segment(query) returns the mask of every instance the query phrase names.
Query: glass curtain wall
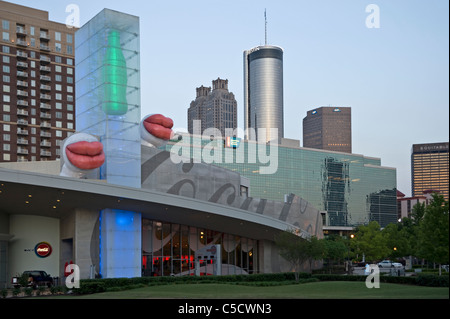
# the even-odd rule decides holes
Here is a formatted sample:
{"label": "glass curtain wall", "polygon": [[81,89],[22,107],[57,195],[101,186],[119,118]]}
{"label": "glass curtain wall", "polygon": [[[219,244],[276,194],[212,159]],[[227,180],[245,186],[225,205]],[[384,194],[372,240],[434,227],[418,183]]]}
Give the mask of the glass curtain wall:
{"label": "glass curtain wall", "polygon": [[[222,233],[206,229],[143,219],[142,222],[142,246],[143,250],[142,259],[142,276],[174,276],[195,275],[195,262],[194,257],[196,251],[208,245],[221,244],[222,268],[222,275],[245,274],[257,273],[257,260],[256,256],[257,241],[255,240],[234,235]],[[201,275],[213,275],[212,261],[200,260],[200,271]]]}

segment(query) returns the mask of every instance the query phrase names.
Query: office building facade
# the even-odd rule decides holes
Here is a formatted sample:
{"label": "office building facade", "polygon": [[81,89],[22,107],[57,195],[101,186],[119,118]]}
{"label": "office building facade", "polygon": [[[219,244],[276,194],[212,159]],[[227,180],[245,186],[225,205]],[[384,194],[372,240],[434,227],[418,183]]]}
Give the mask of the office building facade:
{"label": "office building facade", "polygon": [[[191,102],[188,112],[188,129],[189,133],[194,134],[194,129],[197,130],[196,134],[202,134],[206,129],[215,128],[220,132],[222,136],[231,136],[231,134],[227,134],[228,131],[234,131],[237,127],[237,102],[233,93],[228,90],[228,80],[219,79],[212,81],[213,89],[202,86],[196,89],[197,95],[195,100]],[[200,121],[196,123],[193,121]]]}
{"label": "office building facade", "polygon": [[[244,128],[246,132],[245,139],[266,142],[273,141],[279,143],[284,136],[284,108],[283,85],[283,51],[280,47],[265,45],[244,51]],[[265,132],[258,132],[258,129],[265,129]]]}
{"label": "office building facade", "polygon": [[307,112],[307,116],[303,120],[303,147],[320,149],[348,153],[352,153],[352,140],[351,117],[351,107],[321,107]]}
{"label": "office building facade", "polygon": [[412,146],[411,159],[411,170],[412,192],[412,196],[421,196],[425,190],[437,190],[440,194],[444,196],[445,200],[449,201],[449,142],[445,142],[443,143],[437,143],[415,144]]}
{"label": "office building facade", "polygon": [[60,157],[59,146],[62,140],[74,132],[75,128],[75,89],[74,30],[63,24],[50,21],[48,12],[0,1],[0,9],[1,32],[0,51],[1,74],[0,79],[0,95],[2,99],[0,110],[0,162],[14,162],[54,160]]}
{"label": "office building facade", "polygon": [[397,222],[396,186],[397,181],[395,168],[381,166],[381,159],[355,154],[311,149],[293,146],[292,140],[286,143],[284,138],[277,147],[251,141],[241,141],[238,147],[229,147],[221,140],[212,140],[207,136],[183,136],[183,140],[177,143],[170,143],[166,148],[176,154],[191,155],[194,161],[206,160],[214,165],[236,172],[249,179],[250,191],[249,197],[263,198],[276,201],[289,201],[290,196],[294,194],[304,199],[317,209],[326,212],[324,216],[324,229],[340,229],[344,227],[353,227],[376,220],[383,228],[388,224]]}

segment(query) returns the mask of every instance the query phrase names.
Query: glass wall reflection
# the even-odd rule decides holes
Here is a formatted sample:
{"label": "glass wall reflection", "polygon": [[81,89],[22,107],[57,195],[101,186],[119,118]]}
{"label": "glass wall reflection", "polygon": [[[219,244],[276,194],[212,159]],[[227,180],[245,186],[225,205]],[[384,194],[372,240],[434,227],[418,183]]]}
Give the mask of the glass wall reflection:
{"label": "glass wall reflection", "polygon": [[[257,273],[257,241],[252,239],[195,227],[142,219],[142,276],[176,276],[195,275],[195,262],[194,257],[196,251],[208,245],[221,244],[222,268],[222,275],[245,274]],[[212,261],[200,260],[200,271],[201,275],[213,275],[213,269]]]}

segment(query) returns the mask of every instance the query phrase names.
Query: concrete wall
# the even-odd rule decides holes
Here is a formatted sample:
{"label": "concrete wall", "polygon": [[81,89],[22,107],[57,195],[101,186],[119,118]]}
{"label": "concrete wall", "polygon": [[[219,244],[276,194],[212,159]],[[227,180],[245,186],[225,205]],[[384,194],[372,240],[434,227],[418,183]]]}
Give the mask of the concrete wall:
{"label": "concrete wall", "polygon": [[[55,277],[59,275],[59,259],[60,249],[59,240],[60,230],[59,219],[38,216],[24,215],[9,215],[10,225],[10,234],[15,236],[9,242],[9,278],[28,270],[43,270]],[[36,255],[34,251],[35,245],[41,242],[48,242],[52,247],[52,254],[45,258],[41,258]]]}
{"label": "concrete wall", "polygon": [[85,279],[89,278],[91,273],[91,265],[94,265],[94,275],[99,273],[99,212],[95,210],[83,209],[78,209],[61,220],[60,225],[61,251],[60,262],[60,277],[64,279],[64,268],[66,264],[72,262],[80,267],[80,278]]}

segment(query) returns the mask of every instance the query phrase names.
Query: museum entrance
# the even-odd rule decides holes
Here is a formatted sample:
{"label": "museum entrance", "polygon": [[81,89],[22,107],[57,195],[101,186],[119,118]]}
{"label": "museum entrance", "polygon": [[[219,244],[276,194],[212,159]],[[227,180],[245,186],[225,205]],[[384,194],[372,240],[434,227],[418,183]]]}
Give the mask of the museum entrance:
{"label": "museum entrance", "polygon": [[[243,274],[251,274],[257,272],[257,240],[250,239],[243,237],[190,226],[166,223],[144,219],[142,221],[142,276],[184,276],[195,275],[195,252],[209,245],[221,245],[222,275]],[[213,265],[211,260],[200,260],[200,275],[213,275]]]}

